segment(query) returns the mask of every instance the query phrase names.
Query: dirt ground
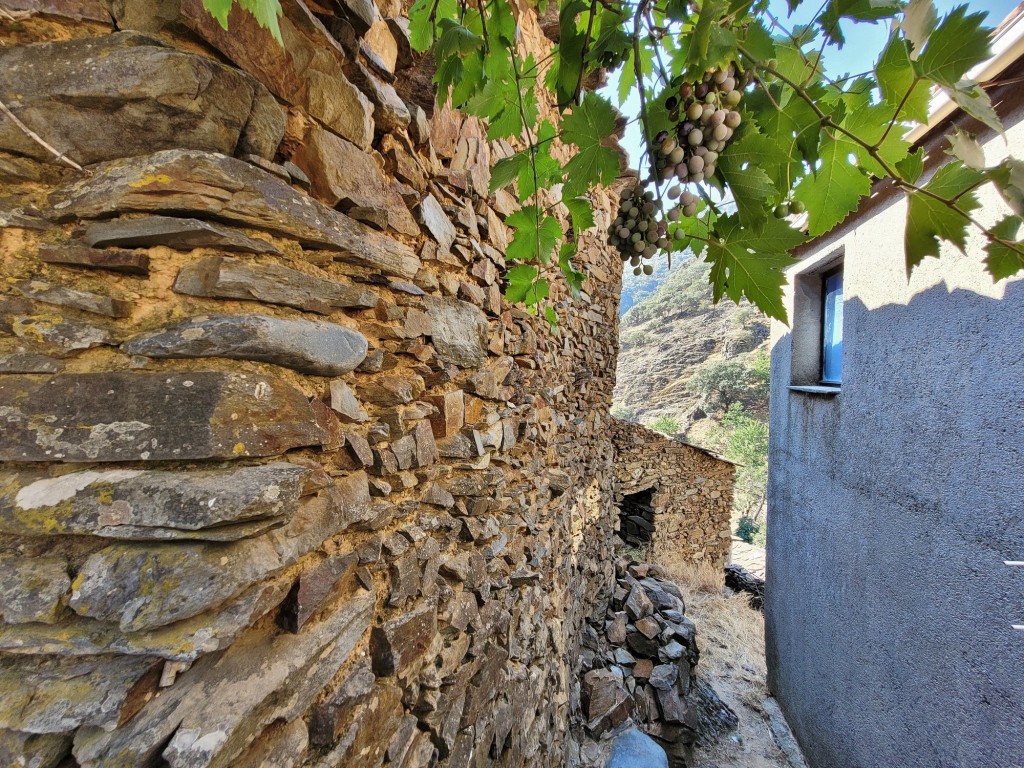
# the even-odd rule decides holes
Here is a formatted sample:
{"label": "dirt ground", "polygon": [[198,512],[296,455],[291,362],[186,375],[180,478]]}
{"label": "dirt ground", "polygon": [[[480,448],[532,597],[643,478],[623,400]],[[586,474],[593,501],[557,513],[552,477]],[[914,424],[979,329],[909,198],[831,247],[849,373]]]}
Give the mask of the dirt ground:
{"label": "dirt ground", "polygon": [[775,701],[769,694],[766,682],[763,615],[749,607],[745,595],[724,594],[719,573],[669,563],[664,565],[680,587],[686,599],[686,615],[696,623],[698,644],[701,652],[696,674],[711,683],[721,698],[739,717],[739,727],[709,747],[697,747],[695,768],[807,768],[798,747]]}

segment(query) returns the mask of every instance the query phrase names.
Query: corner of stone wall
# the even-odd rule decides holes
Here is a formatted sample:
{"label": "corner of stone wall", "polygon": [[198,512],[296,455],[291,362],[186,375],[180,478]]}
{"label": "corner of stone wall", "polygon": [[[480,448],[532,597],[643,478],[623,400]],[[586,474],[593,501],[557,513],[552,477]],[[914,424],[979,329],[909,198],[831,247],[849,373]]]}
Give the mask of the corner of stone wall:
{"label": "corner of stone wall", "polygon": [[[579,638],[586,618],[603,613],[614,581],[611,445],[607,429],[616,351],[619,262],[597,237],[584,237],[579,256],[590,275],[582,302],[552,290],[561,321],[559,336],[500,297],[511,194],[487,195],[490,161],[511,149],[447,108],[428,113],[396,90],[417,79],[399,3],[283,3],[283,49],[236,7],[225,33],[196,0],[24,0],[0,20],[0,100],[53,146],[87,169],[82,174],[61,164],[8,120],[0,120],[0,413],[4,422],[0,457],[0,763],[37,766],[291,766],[562,765],[569,723],[578,704]],[[532,15],[521,18],[526,46],[547,46]],[[613,204],[600,193],[594,207],[603,227]]]}

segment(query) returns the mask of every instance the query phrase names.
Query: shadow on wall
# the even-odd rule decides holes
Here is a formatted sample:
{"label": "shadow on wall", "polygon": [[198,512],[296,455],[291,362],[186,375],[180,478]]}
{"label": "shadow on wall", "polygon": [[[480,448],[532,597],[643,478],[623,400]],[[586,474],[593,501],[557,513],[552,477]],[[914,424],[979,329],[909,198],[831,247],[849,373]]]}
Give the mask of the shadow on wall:
{"label": "shadow on wall", "polygon": [[789,334],[776,343],[773,365],[766,626],[769,681],[812,765],[845,768],[1018,765],[1024,750],[1024,705],[1019,694],[1019,671],[1024,663],[1024,635],[1010,627],[1024,618],[1024,570],[1005,567],[1003,560],[1024,559],[1024,345],[1024,282],[1011,282],[1001,300],[941,284],[919,293],[906,305],[888,304],[870,310],[856,297],[845,302],[843,381],[839,396],[825,397],[789,392]]}

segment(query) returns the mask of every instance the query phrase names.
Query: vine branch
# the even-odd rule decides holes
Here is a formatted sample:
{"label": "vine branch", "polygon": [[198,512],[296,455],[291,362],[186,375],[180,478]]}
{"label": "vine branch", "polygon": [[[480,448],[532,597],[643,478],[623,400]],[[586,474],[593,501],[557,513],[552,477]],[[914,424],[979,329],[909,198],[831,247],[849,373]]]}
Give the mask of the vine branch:
{"label": "vine branch", "polygon": [[83,167],[71,159],[64,153],[59,151],[47,142],[34,131],[26,125],[14,114],[4,102],[0,99],[0,111],[9,119],[27,136],[52,154],[56,162],[61,162],[78,171],[84,173],[88,173]]}

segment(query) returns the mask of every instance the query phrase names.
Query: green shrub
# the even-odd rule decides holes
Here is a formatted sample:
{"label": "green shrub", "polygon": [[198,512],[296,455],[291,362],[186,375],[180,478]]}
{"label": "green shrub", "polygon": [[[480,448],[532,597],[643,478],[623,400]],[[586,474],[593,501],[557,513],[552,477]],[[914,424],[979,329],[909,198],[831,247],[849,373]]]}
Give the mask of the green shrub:
{"label": "green shrub", "polygon": [[735,403],[753,404],[768,399],[770,383],[770,360],[766,351],[759,351],[743,357],[707,360],[695,367],[693,373],[687,383],[687,389],[692,393],[702,398],[710,407],[724,409]]}
{"label": "green shrub", "polygon": [[727,458],[737,463],[734,490],[734,511],[759,519],[765,508],[768,471],[768,424],[746,412],[741,404],[733,403],[723,417],[719,426],[711,432],[710,438]]}
{"label": "green shrub", "polygon": [[760,532],[761,528],[760,524],[751,517],[745,515],[739,519],[735,533],[739,538],[748,543],[753,544],[755,541],[755,536]]}
{"label": "green shrub", "polygon": [[610,410],[610,415],[614,418],[624,421],[636,421],[636,410],[622,403],[614,403]]}
{"label": "green shrub", "polygon": [[663,415],[652,421],[645,423],[649,429],[671,436],[675,436],[682,432],[682,426],[678,419],[668,416]]}

